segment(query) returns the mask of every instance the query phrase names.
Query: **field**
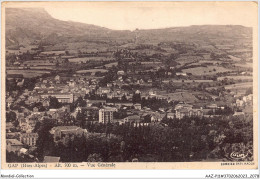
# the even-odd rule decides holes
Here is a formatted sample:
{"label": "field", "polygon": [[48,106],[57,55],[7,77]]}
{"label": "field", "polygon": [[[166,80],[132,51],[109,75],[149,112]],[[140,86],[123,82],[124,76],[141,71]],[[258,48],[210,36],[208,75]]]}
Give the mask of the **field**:
{"label": "field", "polygon": [[193,56],[188,56],[186,57],[180,57],[175,60],[175,61],[181,65],[182,66],[188,63],[193,63],[191,62],[196,63],[201,60],[202,60],[201,57]]}
{"label": "field", "polygon": [[247,90],[249,89],[247,88],[253,87],[253,82],[247,82],[245,83],[238,83],[231,85],[226,85],[225,88],[227,91],[228,89],[231,90],[232,92],[236,92],[235,93],[244,95]]}
{"label": "field", "polygon": [[75,63],[79,63],[83,62],[84,63],[90,61],[107,61],[114,60],[112,58],[100,57],[84,57],[82,58],[73,58],[69,59],[69,62]]}
{"label": "field", "polygon": [[212,63],[216,64],[217,63],[221,63],[221,61],[215,60],[201,60],[197,62],[201,64],[208,63]]}
{"label": "field", "polygon": [[199,100],[192,94],[188,92],[178,92],[176,93],[170,93],[167,95],[171,100],[176,101],[182,101],[188,103],[193,103]]}
{"label": "field", "polygon": [[218,77],[217,80],[220,81],[221,81],[226,78],[228,79],[241,80],[248,80],[253,81],[253,77],[251,76],[226,76],[222,77]]}
{"label": "field", "polygon": [[154,55],[155,54],[162,53],[163,55],[163,52],[153,49],[139,49],[137,50],[132,50],[132,52],[137,53],[149,55]]}
{"label": "field", "polygon": [[7,74],[21,74],[25,77],[23,78],[33,78],[38,76],[42,76],[43,74],[47,74],[51,73],[49,71],[39,70],[7,70]]}
{"label": "field", "polygon": [[234,61],[241,61],[241,58],[236,57],[231,55],[228,55],[229,58]]}
{"label": "field", "polygon": [[243,88],[248,88],[253,86],[253,83],[251,82],[247,82],[245,83],[238,83],[230,85],[226,85],[225,88],[228,89]]}
{"label": "field", "polygon": [[53,66],[33,66],[35,67],[30,67],[30,69],[41,70],[55,70],[55,67]]}
{"label": "field", "polygon": [[214,81],[212,80],[170,80],[174,83],[211,83]]}
{"label": "field", "polygon": [[99,72],[104,73],[109,71],[105,69],[91,69],[87,70],[80,70],[75,73],[94,73]]}
{"label": "field", "polygon": [[149,65],[158,64],[156,65],[161,64],[163,63],[161,62],[155,62],[145,61],[140,63],[143,65]]}
{"label": "field", "polygon": [[223,63],[221,61],[213,60],[200,60],[200,61],[192,63],[186,66],[188,67],[194,65],[201,65],[205,64],[205,65],[209,64],[214,65]]}
{"label": "field", "polygon": [[112,63],[111,63],[104,65],[106,68],[111,68],[113,66],[117,66],[118,64],[118,62],[114,62]]}
{"label": "field", "polygon": [[109,44],[96,42],[86,41],[82,42],[66,42],[55,44],[56,45],[46,47],[45,50],[51,51],[56,50],[67,50],[71,53],[78,53],[79,49],[81,52],[85,52],[89,53],[94,52],[94,53],[100,51],[105,51],[109,48],[110,48]]}
{"label": "field", "polygon": [[191,73],[191,74],[196,76],[207,75],[213,75],[217,73],[227,72],[232,71],[232,70],[224,68],[225,67],[215,66],[209,66],[205,67],[197,67],[185,69],[181,70],[186,73]]}
{"label": "field", "polygon": [[57,55],[61,54],[65,54],[65,51],[43,51],[45,52],[41,52],[41,54],[49,55],[53,54]]}
{"label": "field", "polygon": [[246,68],[253,68],[253,63],[236,63],[235,66]]}

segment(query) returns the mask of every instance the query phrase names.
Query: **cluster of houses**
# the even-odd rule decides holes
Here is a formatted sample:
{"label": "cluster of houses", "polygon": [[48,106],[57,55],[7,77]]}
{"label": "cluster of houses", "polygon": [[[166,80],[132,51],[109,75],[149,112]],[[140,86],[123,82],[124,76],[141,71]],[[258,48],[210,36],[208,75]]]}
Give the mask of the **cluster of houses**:
{"label": "cluster of houses", "polygon": [[239,99],[236,99],[236,101],[235,105],[238,107],[243,107],[248,105],[252,105],[253,101],[253,94],[248,94],[250,95],[243,96]]}
{"label": "cluster of houses", "polygon": [[[127,109],[127,116],[121,119],[115,119],[113,113],[118,111],[120,109],[117,107],[102,107],[99,111],[99,120],[97,120],[101,123],[116,123],[123,124],[128,122],[129,123],[147,123],[160,122],[164,119],[182,119],[185,117],[199,117],[199,118],[203,117],[203,109],[201,108],[197,109],[192,107],[192,105],[184,103],[180,103],[175,106],[175,108],[167,110],[168,111],[163,111],[163,109],[160,111],[153,111],[150,109],[146,107],[142,108],[141,104],[136,103],[138,104],[132,104],[131,103],[132,107]],[[126,106],[123,108],[127,108]]]}
{"label": "cluster of houses", "polygon": [[[9,152],[13,152],[18,155],[29,155],[29,150],[32,151],[36,149],[36,143],[38,138],[38,134],[36,133],[19,133],[19,134],[12,138],[11,138],[6,139],[6,150]],[[31,158],[34,158],[32,157],[34,156],[30,155]],[[8,134],[9,136],[13,134],[9,134]]]}

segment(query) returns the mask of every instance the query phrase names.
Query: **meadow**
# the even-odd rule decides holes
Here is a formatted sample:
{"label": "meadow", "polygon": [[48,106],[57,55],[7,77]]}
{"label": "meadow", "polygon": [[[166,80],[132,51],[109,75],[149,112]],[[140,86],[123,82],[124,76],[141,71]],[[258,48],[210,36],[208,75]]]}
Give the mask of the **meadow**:
{"label": "meadow", "polygon": [[228,76],[218,77],[217,80],[220,81],[224,80],[225,78],[229,79],[240,80],[248,80],[253,81],[253,77],[251,76],[244,76],[240,75],[242,76]]}
{"label": "meadow", "polygon": [[94,73],[99,72],[104,73],[109,71],[105,69],[91,69],[87,70],[80,70],[75,73]]}
{"label": "meadow", "polygon": [[251,68],[252,70],[253,66],[253,63],[252,63],[246,62],[248,63],[236,63],[235,66],[240,67],[247,68]]}
{"label": "meadow", "polygon": [[113,60],[113,58],[101,57],[84,57],[80,58],[73,58],[69,59],[68,58],[69,62],[74,63],[81,63],[81,62],[83,63],[91,61],[108,61]]}
{"label": "meadow", "polygon": [[240,94],[244,95],[249,88],[253,87],[253,82],[247,82],[245,83],[238,83],[230,85],[226,85],[225,88],[227,90],[229,90],[238,94]]}
{"label": "meadow", "polygon": [[191,74],[196,76],[207,75],[213,75],[219,73],[232,71],[232,70],[219,66],[209,66],[205,67],[197,67],[185,69],[181,70],[186,73],[191,73]]}
{"label": "meadow", "polygon": [[41,76],[44,74],[49,74],[50,72],[51,71],[41,70],[7,70],[7,74],[21,74],[25,77],[23,78],[32,78],[36,77]]}

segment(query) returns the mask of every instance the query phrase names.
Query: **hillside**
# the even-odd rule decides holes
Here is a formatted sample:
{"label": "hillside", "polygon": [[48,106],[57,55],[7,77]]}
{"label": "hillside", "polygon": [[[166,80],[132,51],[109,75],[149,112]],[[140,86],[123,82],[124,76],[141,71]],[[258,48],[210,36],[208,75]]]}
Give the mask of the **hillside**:
{"label": "hillside", "polygon": [[233,39],[231,40],[246,39],[251,39],[252,33],[252,28],[242,26],[238,25],[192,25],[194,26],[182,27],[177,27],[161,29],[143,30],[138,30],[138,35],[142,40],[148,39],[158,41],[174,41],[172,40],[187,41],[202,40],[206,42],[211,39],[218,40],[224,39],[228,40]]}
{"label": "hillside", "polygon": [[75,22],[67,21],[63,21],[52,18],[44,9],[34,9],[6,8],[6,34],[7,46],[28,43],[30,43],[36,40],[39,40],[44,42],[53,43],[65,40],[69,40],[70,38],[74,38],[79,36],[92,37],[99,37],[106,36],[111,30],[93,25],[91,25]]}
{"label": "hillside", "polygon": [[212,44],[212,40],[215,42],[222,41],[220,42],[226,41],[229,43],[234,43],[238,44],[242,41],[252,41],[252,28],[236,25],[208,25],[181,27],[177,27],[161,29],[141,30],[130,31],[128,30],[121,31],[117,30],[113,30],[93,25],[69,21],[62,21],[54,18],[43,9],[37,8],[6,8],[6,43],[7,47],[32,44],[33,43],[45,45],[53,45],[64,42],[65,43],[90,41],[106,43],[117,42],[121,42],[126,43],[132,41],[137,37],[139,42],[150,43],[158,43],[164,41],[176,41],[195,42],[200,41]]}

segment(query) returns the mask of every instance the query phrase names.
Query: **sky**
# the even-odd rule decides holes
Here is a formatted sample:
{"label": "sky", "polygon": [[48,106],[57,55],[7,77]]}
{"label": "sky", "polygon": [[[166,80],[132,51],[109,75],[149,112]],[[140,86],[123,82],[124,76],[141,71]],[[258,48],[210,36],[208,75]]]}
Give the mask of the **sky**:
{"label": "sky", "polygon": [[[135,30],[136,28],[141,29],[155,29],[159,28],[183,26],[196,25],[242,25],[252,27],[257,22],[257,4],[252,2],[69,2],[56,2],[44,3],[42,2],[41,7],[44,7],[47,12],[53,17],[61,20],[81,22],[100,26],[116,30]],[[39,6],[39,3],[30,3],[26,6]]]}

